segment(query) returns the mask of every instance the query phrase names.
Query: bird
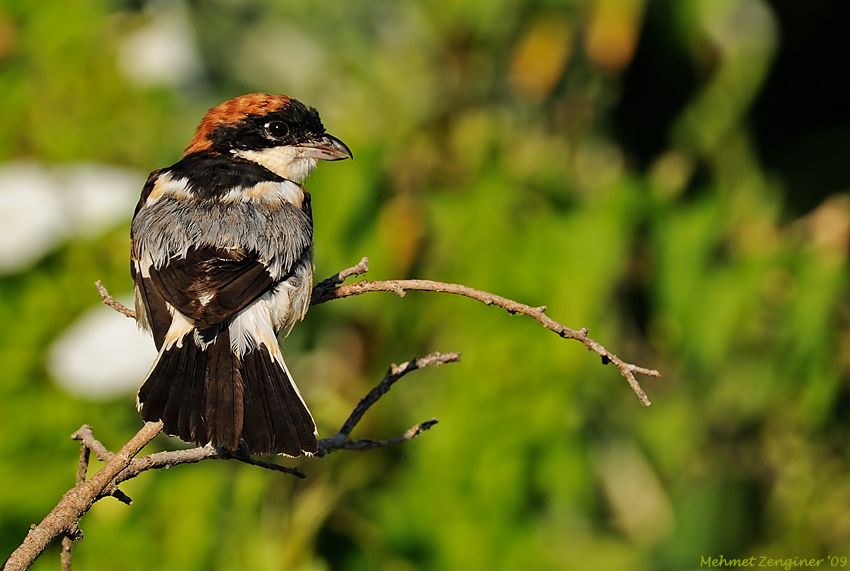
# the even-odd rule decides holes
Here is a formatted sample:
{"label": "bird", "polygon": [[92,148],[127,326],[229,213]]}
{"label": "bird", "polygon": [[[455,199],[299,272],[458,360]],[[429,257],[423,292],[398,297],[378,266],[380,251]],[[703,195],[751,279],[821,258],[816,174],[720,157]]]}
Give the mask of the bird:
{"label": "bird", "polygon": [[354,158],[348,146],[325,130],[317,110],[287,96],[254,92],[223,102],[205,113],[181,159],[172,165],[152,172],[144,185],[131,223],[131,273],[138,324],[151,333],[158,353],[137,395],[137,407],[144,421],[162,421],[164,433],[199,446],[211,445],[233,453],[298,456],[318,453],[317,427],[284,360],[277,334],[287,335],[304,317],[310,303],[314,270],[311,195],[302,183],[319,162]]}

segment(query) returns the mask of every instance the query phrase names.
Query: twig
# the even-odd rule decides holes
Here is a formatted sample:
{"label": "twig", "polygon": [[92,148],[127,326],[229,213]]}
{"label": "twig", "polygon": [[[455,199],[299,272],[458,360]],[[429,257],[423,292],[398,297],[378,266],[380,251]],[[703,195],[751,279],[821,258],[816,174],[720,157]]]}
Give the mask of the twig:
{"label": "twig", "polygon": [[349,277],[362,275],[368,272],[368,257],[362,257],[358,264],[340,271],[315,285],[313,291],[314,298],[317,290],[322,291],[332,289],[341,284]]}
{"label": "twig", "polygon": [[84,424],[75,432],[70,436],[74,440],[80,441],[82,446],[94,452],[98,460],[105,462],[109,461],[115,453],[110,451],[100,442],[93,436],[91,425]]}
{"label": "twig", "polygon": [[[61,544],[60,555],[60,565],[61,571],[71,571],[72,565],[72,547],[74,541],[82,538],[82,533],[77,526],[74,532],[64,534]],[[83,444],[80,445],[80,455],[75,480],[77,486],[84,482],[87,474],[90,456],[90,448]]]}
{"label": "twig", "polygon": [[103,303],[111,308],[127,317],[135,319],[135,311],[125,306],[113,298],[102,283],[101,280],[97,280],[95,284]]}
{"label": "twig", "polygon": [[354,428],[359,422],[364,414],[399,380],[409,373],[422,368],[439,366],[443,364],[456,362],[460,360],[460,353],[445,353],[435,352],[426,356],[407,361],[399,365],[392,365],[379,383],[361,400],[341,427],[339,434],[348,437]]}
{"label": "twig", "polygon": [[183,464],[197,463],[206,460],[235,460],[266,469],[286,473],[301,478],[306,478],[305,474],[297,469],[253,458],[247,455],[231,453],[208,444],[205,446],[187,449],[154,453],[134,460],[116,479],[116,485],[133,478],[145,471],[153,469],[168,468]]}
{"label": "twig", "polygon": [[320,444],[320,456],[338,450],[355,450],[359,451],[370,450],[377,448],[382,448],[404,443],[415,438],[438,423],[438,419],[430,419],[430,420],[414,425],[404,433],[394,438],[379,440],[360,439],[354,440],[347,439],[340,442],[334,441],[333,438],[324,440]]}
{"label": "twig", "polygon": [[[134,458],[127,467],[118,474],[114,482],[115,486],[144,472],[153,469],[168,468],[183,464],[197,463],[206,460],[227,460],[232,459],[248,464],[293,475],[300,478],[307,477],[297,469],[255,459],[245,455],[234,454],[208,444],[204,446],[186,449],[153,453],[140,458]],[[94,437],[91,426],[84,425],[71,436],[94,451],[99,460],[108,461],[114,454]]]}
{"label": "twig", "polygon": [[533,307],[501,296],[462,285],[427,280],[412,279],[408,280],[363,281],[331,288],[314,288],[312,301],[313,305],[372,292],[391,292],[403,297],[407,291],[427,291],[445,293],[471,298],[487,305],[493,305],[501,308],[513,315],[520,314],[531,318],[563,338],[576,340],[580,342],[589,350],[599,355],[604,364],[611,363],[615,365],[644,406],[649,406],[651,402],[636,378],[636,374],[654,377],[661,377],[660,371],[628,363],[589,336],[586,327],[576,330],[565,326],[545,314],[546,306]]}
{"label": "twig", "polygon": [[339,449],[360,450],[389,446],[410,440],[414,438],[437,423],[436,418],[417,425],[400,436],[392,439],[376,441],[366,440],[353,441],[349,439],[350,434],[365,414],[382,396],[386,394],[395,383],[409,373],[418,369],[456,362],[460,360],[460,353],[442,353],[436,352],[426,356],[404,362],[400,365],[392,365],[381,380],[358,404],[346,420],[336,435],[320,441],[318,455],[322,456]]}

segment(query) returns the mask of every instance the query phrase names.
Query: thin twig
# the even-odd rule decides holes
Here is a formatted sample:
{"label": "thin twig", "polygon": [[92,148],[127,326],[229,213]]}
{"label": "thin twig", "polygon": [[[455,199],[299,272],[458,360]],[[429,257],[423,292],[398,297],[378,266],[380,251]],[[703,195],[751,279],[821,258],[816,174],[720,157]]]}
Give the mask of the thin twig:
{"label": "thin twig", "polygon": [[95,284],[103,303],[118,312],[130,318],[134,319],[136,318],[135,311],[125,306],[113,298],[102,283],[101,280],[97,280]]}
{"label": "thin twig", "polygon": [[319,290],[331,289],[343,283],[347,278],[364,274],[368,272],[368,257],[362,257],[358,264],[342,270],[320,282],[314,286],[314,291]]}
{"label": "thin twig", "polygon": [[660,371],[628,363],[589,336],[586,328],[576,330],[565,326],[545,314],[546,306],[533,307],[501,296],[462,285],[427,280],[411,279],[410,280],[362,281],[333,288],[324,288],[318,291],[314,289],[312,303],[314,305],[371,292],[391,292],[403,297],[407,291],[427,291],[445,293],[471,298],[485,304],[499,307],[513,315],[520,314],[531,318],[563,338],[580,341],[587,349],[601,356],[603,364],[611,363],[615,365],[644,406],[652,404],[634,375],[639,374],[652,377],[661,377]]}
{"label": "thin twig", "polygon": [[354,450],[361,451],[374,449],[388,447],[407,442],[415,438],[438,423],[438,419],[430,419],[430,420],[414,425],[404,433],[394,438],[379,440],[360,439],[354,440],[347,439],[340,442],[335,441],[334,438],[326,439],[320,442],[320,455],[326,454],[338,450]]}
{"label": "thin twig", "polygon": [[[82,537],[82,532],[78,528],[73,532],[64,534],[61,544],[60,553],[60,565],[61,571],[71,571],[72,567],[72,547],[74,542]],[[85,444],[81,444],[80,449],[80,455],[75,480],[75,485],[79,485],[84,482],[87,474],[90,456],[90,450]]]}
{"label": "thin twig", "polygon": [[183,464],[197,463],[206,460],[235,460],[266,469],[289,474],[301,478],[306,478],[305,474],[297,469],[254,458],[246,455],[231,453],[208,444],[205,446],[186,449],[153,453],[141,458],[134,459],[127,468],[116,477],[116,485],[122,482],[135,477],[143,472],[154,469],[167,468]]}
{"label": "thin twig", "polygon": [[459,362],[460,354],[455,352],[447,353],[434,352],[428,355],[407,361],[399,365],[391,365],[385,375],[377,385],[360,401],[339,430],[339,434],[348,437],[367,411],[399,380],[409,373],[421,368],[434,367],[448,363]]}
{"label": "thin twig", "polygon": [[460,360],[460,353],[442,353],[436,352],[426,356],[410,360],[398,365],[391,365],[380,382],[364,396],[343,424],[339,431],[333,436],[320,441],[318,455],[322,456],[333,451],[341,449],[360,450],[389,446],[410,440],[414,438],[437,423],[435,419],[416,425],[400,436],[386,440],[363,440],[353,441],[349,439],[350,434],[365,414],[382,396],[386,394],[395,383],[409,373],[418,369],[456,362]]}
{"label": "thin twig", "polygon": [[94,452],[99,461],[105,462],[109,461],[115,454],[109,450],[99,441],[95,438],[92,432],[92,427],[86,424],[81,426],[78,430],[71,435],[71,439],[80,441],[81,445]]}

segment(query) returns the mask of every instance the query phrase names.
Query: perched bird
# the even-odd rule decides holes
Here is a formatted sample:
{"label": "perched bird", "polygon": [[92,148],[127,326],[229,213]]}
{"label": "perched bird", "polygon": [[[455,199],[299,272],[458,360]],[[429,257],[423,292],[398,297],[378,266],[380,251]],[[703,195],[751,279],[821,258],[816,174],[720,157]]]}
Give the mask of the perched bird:
{"label": "perched bird", "polygon": [[317,110],[283,95],[249,94],[222,103],[206,113],[181,160],[169,167],[152,172],[143,189],[131,226],[131,274],[135,283],[135,303],[138,322],[152,333],[159,354],[138,394],[138,408],[145,421],[163,420],[165,432],[197,445],[213,444],[233,452],[242,447],[252,453],[296,456],[317,452],[316,425],[286,366],[276,335],[281,331],[287,334],[304,316],[309,306],[313,277],[311,196],[301,184],[320,160],[339,160],[353,157],[345,143],[325,132]]}

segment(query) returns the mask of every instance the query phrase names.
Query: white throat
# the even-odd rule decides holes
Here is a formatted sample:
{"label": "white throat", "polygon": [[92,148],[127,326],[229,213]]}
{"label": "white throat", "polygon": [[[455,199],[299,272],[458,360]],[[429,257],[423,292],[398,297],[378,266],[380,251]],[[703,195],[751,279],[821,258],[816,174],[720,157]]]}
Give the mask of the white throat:
{"label": "white throat", "polygon": [[259,150],[232,150],[231,152],[236,156],[259,164],[277,175],[297,183],[303,182],[316,166],[318,159],[304,156],[304,149],[293,146],[278,146]]}

